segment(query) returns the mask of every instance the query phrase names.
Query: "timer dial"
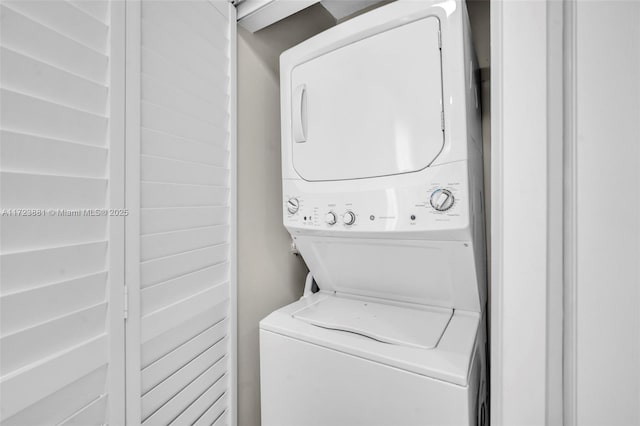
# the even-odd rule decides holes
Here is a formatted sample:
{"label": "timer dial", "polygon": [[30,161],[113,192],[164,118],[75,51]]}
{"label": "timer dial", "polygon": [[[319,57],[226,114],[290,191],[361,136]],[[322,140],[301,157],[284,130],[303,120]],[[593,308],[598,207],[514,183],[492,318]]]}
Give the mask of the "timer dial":
{"label": "timer dial", "polygon": [[290,214],[294,214],[298,212],[299,208],[299,201],[297,198],[293,197],[294,198],[290,198],[287,202],[287,209]]}
{"label": "timer dial", "polygon": [[451,191],[441,188],[434,191],[431,195],[430,199],[430,203],[433,208],[438,211],[446,211],[450,209],[453,205],[455,200],[454,196]]}

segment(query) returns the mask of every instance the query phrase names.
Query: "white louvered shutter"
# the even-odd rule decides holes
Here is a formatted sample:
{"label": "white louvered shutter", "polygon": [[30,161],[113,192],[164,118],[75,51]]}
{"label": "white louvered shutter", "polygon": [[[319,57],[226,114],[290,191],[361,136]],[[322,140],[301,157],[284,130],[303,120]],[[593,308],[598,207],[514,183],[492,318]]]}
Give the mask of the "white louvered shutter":
{"label": "white louvered shutter", "polygon": [[[73,1],[54,0],[42,1],[3,0],[0,4],[0,77],[1,81],[0,140],[0,206],[2,210],[0,244],[0,425],[80,424],[87,425],[124,422],[124,322],[122,316],[124,269],[124,221],[123,217],[89,216],[77,209],[118,209],[124,206],[124,6],[118,2],[77,0]],[[37,216],[15,216],[15,209],[43,209]]]}
{"label": "white louvered shutter", "polygon": [[234,405],[235,303],[235,236],[235,166],[234,138],[235,24],[235,8],[225,1],[145,1],[129,4],[127,10],[128,93],[127,152],[127,205],[134,214],[127,219],[127,283],[130,299],[127,326],[127,419],[129,424],[161,425],[170,424],[220,425],[233,424],[235,413]]}

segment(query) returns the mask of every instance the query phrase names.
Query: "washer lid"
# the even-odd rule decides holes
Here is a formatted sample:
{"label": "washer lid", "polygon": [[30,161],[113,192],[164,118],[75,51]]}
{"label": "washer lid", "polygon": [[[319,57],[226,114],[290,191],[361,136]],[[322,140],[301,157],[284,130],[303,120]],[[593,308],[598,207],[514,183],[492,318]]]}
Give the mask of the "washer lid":
{"label": "washer lid", "polygon": [[291,73],[291,98],[282,100],[290,103],[293,165],[299,176],[308,181],[325,181],[366,178],[414,172],[428,167],[441,152],[444,142],[442,123],[442,83],[441,56],[439,44],[439,20],[435,17],[428,17],[362,39],[295,66]]}
{"label": "washer lid", "polygon": [[350,332],[362,335],[381,342],[424,349],[431,349],[436,347],[453,314],[453,309],[419,306],[414,306],[380,303],[338,295],[334,295],[325,298],[312,305],[293,313],[293,317],[319,327],[330,329]]}

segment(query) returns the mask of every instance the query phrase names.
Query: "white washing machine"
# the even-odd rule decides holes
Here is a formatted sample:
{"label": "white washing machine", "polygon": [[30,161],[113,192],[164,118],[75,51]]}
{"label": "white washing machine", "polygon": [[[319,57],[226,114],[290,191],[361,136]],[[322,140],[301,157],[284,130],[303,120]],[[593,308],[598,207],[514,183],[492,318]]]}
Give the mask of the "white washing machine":
{"label": "white washing machine", "polygon": [[271,314],[260,323],[262,426],[476,425],[486,420],[486,335],[485,331],[486,271],[484,235],[482,153],[477,70],[466,9],[463,1],[397,1],[346,22],[289,49],[281,57],[283,221],[311,272],[302,299]]}

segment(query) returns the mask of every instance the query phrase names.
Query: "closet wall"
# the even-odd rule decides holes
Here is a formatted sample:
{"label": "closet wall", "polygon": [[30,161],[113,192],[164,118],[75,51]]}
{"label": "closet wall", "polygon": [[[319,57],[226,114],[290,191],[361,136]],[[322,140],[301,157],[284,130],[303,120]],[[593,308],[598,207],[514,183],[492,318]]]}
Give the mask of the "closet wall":
{"label": "closet wall", "polygon": [[[640,2],[615,2],[611,5],[600,2],[573,2],[567,20],[571,18],[570,34],[572,65],[569,78],[573,84],[567,97],[566,128],[570,129],[567,139],[566,161],[571,165],[565,176],[568,192],[565,197],[568,224],[565,229],[565,282],[564,423],[568,425],[640,424],[640,310],[640,265],[640,142]],[[604,194],[621,202],[616,204],[602,203],[600,196]]]}
{"label": "closet wall", "polygon": [[239,246],[238,283],[238,424],[245,426],[260,425],[260,397],[258,323],[271,312],[301,297],[307,269],[301,258],[290,254],[290,236],[282,225],[282,199],[280,129],[279,54],[288,48],[334,24],[333,19],[320,5],[316,5],[254,35],[238,26],[238,242]]}

